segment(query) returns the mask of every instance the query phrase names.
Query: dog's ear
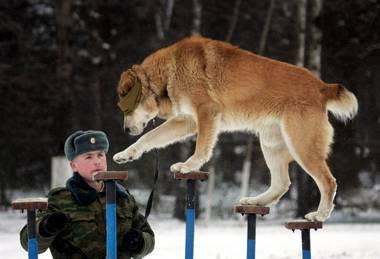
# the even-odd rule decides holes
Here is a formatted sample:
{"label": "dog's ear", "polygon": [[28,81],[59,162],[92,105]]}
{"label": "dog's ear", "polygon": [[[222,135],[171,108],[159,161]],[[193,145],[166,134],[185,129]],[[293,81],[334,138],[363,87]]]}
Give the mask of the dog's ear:
{"label": "dog's ear", "polygon": [[121,74],[120,80],[118,85],[117,90],[119,96],[125,96],[130,90],[134,85],[135,83],[136,78],[133,78],[136,76],[126,71]]}
{"label": "dog's ear", "polygon": [[149,83],[147,75],[144,69],[139,65],[134,65],[133,64],[132,69],[137,75],[142,83],[143,86],[149,86]]}

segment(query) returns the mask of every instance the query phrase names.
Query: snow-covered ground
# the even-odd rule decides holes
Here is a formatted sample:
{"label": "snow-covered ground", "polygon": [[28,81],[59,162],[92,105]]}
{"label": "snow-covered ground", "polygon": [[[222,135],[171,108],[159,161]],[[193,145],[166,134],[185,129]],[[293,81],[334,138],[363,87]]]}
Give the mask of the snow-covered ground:
{"label": "snow-covered ground", "polygon": [[[380,249],[379,245],[380,235],[380,223],[368,223],[346,224],[340,223],[326,223],[323,230],[311,231],[312,258],[357,259],[373,259],[380,258]],[[246,223],[233,220],[218,220],[207,225],[201,220],[196,222],[194,258],[199,259],[231,259],[246,258]],[[301,235],[298,230],[294,233],[284,227],[282,222],[271,220],[263,220],[259,219],[257,223],[257,235],[256,258],[289,259],[301,258]],[[175,259],[184,258],[185,234],[185,224],[175,220],[158,218],[153,215],[150,221],[156,235],[156,247],[153,253],[145,258],[149,259]],[[25,215],[17,212],[0,213],[0,258],[4,259],[27,258],[27,253],[20,248],[18,232],[26,221]],[[40,254],[39,258],[51,258],[50,252]]]}

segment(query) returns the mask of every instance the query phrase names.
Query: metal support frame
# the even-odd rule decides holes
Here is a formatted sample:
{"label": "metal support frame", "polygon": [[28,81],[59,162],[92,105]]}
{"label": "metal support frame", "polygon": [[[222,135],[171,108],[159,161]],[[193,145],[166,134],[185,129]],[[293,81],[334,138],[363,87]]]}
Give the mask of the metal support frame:
{"label": "metal support frame", "polygon": [[12,209],[20,209],[22,212],[27,209],[27,224],[28,246],[28,259],[38,259],[38,242],[37,238],[36,219],[36,210],[46,209],[48,206],[47,198],[24,198],[22,199],[17,199],[12,202]]}
{"label": "metal support frame", "polygon": [[256,222],[257,214],[264,216],[264,215],[268,214],[270,210],[269,207],[261,207],[249,205],[246,205],[242,206],[236,206],[235,208],[235,212],[239,213],[243,214],[241,215],[247,214],[247,249],[246,258],[249,259],[255,259],[256,245]]}
{"label": "metal support frame", "polygon": [[105,171],[99,172],[93,175],[93,179],[97,181],[105,181],[106,201],[106,259],[117,259],[117,225],[116,208],[117,210],[116,201],[116,185],[115,180],[126,180],[128,177],[128,173],[125,171]]}
{"label": "metal support frame", "polygon": [[302,258],[305,259],[311,259],[311,250],[310,233],[310,229],[322,229],[324,223],[316,221],[314,222],[301,219],[302,220],[295,220],[289,221],[285,224],[285,228],[290,229],[294,232],[296,229],[301,231],[302,249]]}
{"label": "metal support frame", "polygon": [[185,259],[193,259],[194,255],[194,243],[195,221],[195,200],[196,180],[204,181],[208,179],[208,173],[204,172],[192,172],[184,174],[176,172],[174,178],[178,180],[186,180],[187,182],[186,210],[186,232],[185,255]]}

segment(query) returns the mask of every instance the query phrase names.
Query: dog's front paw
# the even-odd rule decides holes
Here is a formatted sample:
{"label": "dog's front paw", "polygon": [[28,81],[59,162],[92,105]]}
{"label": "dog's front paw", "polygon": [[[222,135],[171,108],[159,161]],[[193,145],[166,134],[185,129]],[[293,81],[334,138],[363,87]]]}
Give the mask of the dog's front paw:
{"label": "dog's front paw", "polygon": [[121,164],[126,163],[130,161],[136,160],[140,158],[143,152],[140,152],[136,147],[132,146],[130,146],[130,147],[121,152],[118,153],[113,156],[113,159],[116,163]]}
{"label": "dog's front paw", "polygon": [[307,214],[303,217],[306,217],[304,218],[310,221],[317,221],[324,222],[329,216],[327,212],[327,214],[325,213],[321,213],[317,211],[313,212],[311,212]]}
{"label": "dog's front paw", "polygon": [[259,206],[263,206],[267,205],[267,203],[255,197],[244,197],[240,199],[239,202],[240,205],[250,205]]}
{"label": "dog's front paw", "polygon": [[191,169],[193,168],[189,167],[187,163],[180,163],[182,162],[174,164],[170,167],[171,172],[189,173],[190,172],[195,170],[197,169]]}

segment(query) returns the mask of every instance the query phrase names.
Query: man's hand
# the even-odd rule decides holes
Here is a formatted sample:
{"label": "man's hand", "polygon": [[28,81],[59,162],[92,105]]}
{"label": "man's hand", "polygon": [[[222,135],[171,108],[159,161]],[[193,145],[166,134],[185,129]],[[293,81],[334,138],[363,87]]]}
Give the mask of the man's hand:
{"label": "man's hand", "polygon": [[144,239],[142,233],[142,231],[138,229],[133,228],[125,234],[123,238],[123,247],[125,250],[127,255],[132,256],[136,254],[140,253],[143,248],[144,244]]}
{"label": "man's hand", "polygon": [[69,221],[69,217],[64,214],[64,213],[60,212],[56,212],[44,218],[41,222],[39,227],[39,231],[41,235],[47,237],[55,235],[62,231],[65,226]]}

